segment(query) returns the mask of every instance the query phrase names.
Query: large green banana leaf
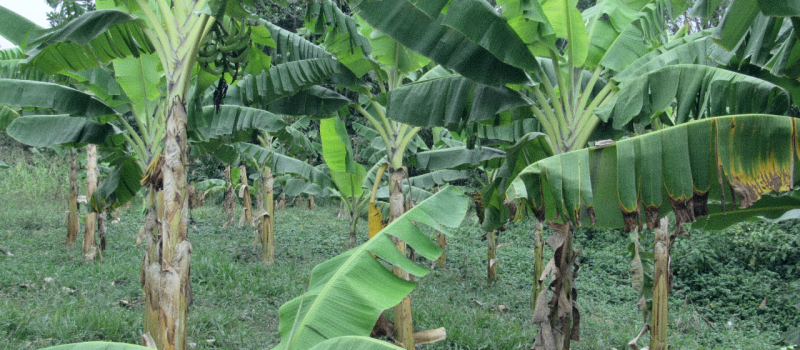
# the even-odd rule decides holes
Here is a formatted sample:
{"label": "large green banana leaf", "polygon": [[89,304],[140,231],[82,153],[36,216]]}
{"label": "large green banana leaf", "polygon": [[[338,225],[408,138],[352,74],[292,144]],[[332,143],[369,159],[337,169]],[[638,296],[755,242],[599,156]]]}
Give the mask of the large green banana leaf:
{"label": "large green banana leaf", "polygon": [[311,348],[311,350],[333,350],[348,349],[371,350],[402,350],[403,348],[382,340],[364,336],[344,336],[340,337],[334,338],[325,341]]}
{"label": "large green banana leaf", "polygon": [[780,86],[757,78],[719,68],[695,65],[674,65],[661,68],[643,75],[627,83],[606,107],[596,110],[596,114],[605,122],[613,112],[613,126],[618,129],[628,124],[636,117],[645,125],[649,124],[651,117],[671,106],[674,100],[678,101],[674,115],[666,119],[672,124],[679,124],[691,120],[724,115],[756,113],[783,114],[787,112],[790,106],[790,94]]}
{"label": "large green banana leaf", "polygon": [[366,243],[318,265],[312,272],[308,292],[284,304],[280,309],[280,325],[281,343],[274,349],[287,350],[310,349],[329,339],[345,336],[368,336],[375,322],[384,309],[394,306],[410,293],[416,284],[397,277],[371,254],[417,276],[425,276],[430,270],[414,263],[399,253],[390,236],[394,236],[408,243],[420,255],[433,261],[443,252],[429,237],[421,232],[413,222],[427,225],[446,234],[453,228],[458,227],[466,214],[468,199],[455,187],[447,187],[393,221]]}
{"label": "large green banana leaf", "polygon": [[469,149],[466,146],[447,148],[416,153],[417,167],[421,169],[433,170],[442,169],[450,169],[459,167],[463,165],[478,165],[486,161],[505,157],[505,152],[491,147],[477,147],[473,149]]}
{"label": "large green banana leaf", "polygon": [[88,118],[98,118],[102,121],[107,121],[114,118],[117,113],[110,107],[101,101],[88,94],[72,88],[56,84],[43,82],[0,78],[0,91],[4,91],[0,96],[0,104],[24,107],[48,108],[66,114]]}
{"label": "large green banana leaf", "polygon": [[114,60],[113,63],[115,80],[127,96],[132,109],[135,114],[149,118],[153,115],[159,98],[162,94],[158,89],[164,85],[164,76],[162,67],[159,59],[155,54],[145,55],[147,54],[136,57],[128,57]]}
{"label": "large green banana leaf", "polygon": [[376,29],[369,25],[360,18],[357,18],[361,24],[361,33],[368,39],[372,49],[371,55],[385,67],[392,67],[402,73],[406,74],[418,71],[430,63],[430,59],[400,44],[392,37]]}
{"label": "large green banana leaf", "polygon": [[139,350],[152,349],[145,347],[133,344],[116,343],[106,342],[85,342],[83,343],[79,343],[55,346],[46,348],[43,350]]}
{"label": "large green banana leaf", "polygon": [[655,70],[671,65],[690,64],[711,66],[724,65],[728,64],[733,55],[713,43],[707,32],[699,32],[673,40],[666,44],[653,50],[635,61],[627,65],[624,69],[613,76],[613,80],[623,83],[633,80]]}
{"label": "large green banana leaf", "polygon": [[14,119],[7,127],[7,134],[22,143],[37,147],[45,147],[63,144],[94,144],[110,146],[119,145],[123,142],[121,131],[111,124],[97,122],[90,119],[74,117],[63,115],[48,115],[46,116],[27,116]]}
{"label": "large green banana leaf", "polygon": [[789,117],[766,115],[743,115],[712,118],[695,121],[623,140],[608,146],[578,150],[547,158],[528,166],[512,183],[507,192],[507,197],[527,200],[540,220],[558,218],[578,224],[590,221],[600,227],[624,227],[630,231],[641,222],[642,211],[649,228],[657,227],[659,218],[673,210],[678,223],[695,222],[698,227],[720,229],[749,216],[768,216],[774,218],[800,204],[796,197],[761,198],[764,194],[790,192],[797,184],[793,167],[798,161],[800,139],[797,135],[797,120]]}
{"label": "large green banana leaf", "polygon": [[328,117],[333,113],[352,103],[348,98],[334,91],[318,85],[316,85],[290,96],[281,98],[267,105],[266,109],[274,113],[297,116],[304,115],[317,117],[321,116]]}
{"label": "large green banana leaf", "polygon": [[[114,59],[153,53],[155,49],[143,31],[144,21],[122,11],[114,10],[98,10],[86,13],[64,25],[53,30],[29,43],[27,49],[28,61],[41,71],[52,74],[65,70],[74,71],[80,71],[104,64]],[[0,22],[0,26],[8,25],[4,22]]]}
{"label": "large green banana leaf", "polygon": [[467,123],[488,121],[504,111],[533,104],[532,101],[517,91],[504,87],[494,87],[477,83],[458,75],[450,75],[408,84],[390,91],[387,108],[387,118],[411,125],[426,127],[431,126],[442,126],[452,130],[457,130]]}
{"label": "large green banana leaf", "polygon": [[286,125],[282,118],[270,112],[258,109],[239,106],[225,105],[221,105],[218,110],[213,106],[207,106],[203,108],[204,126],[191,133],[190,138],[196,141],[200,141],[218,138],[224,136],[229,138],[233,142],[250,141],[252,138],[252,130],[260,130],[270,132],[276,132],[284,129]]}
{"label": "large green banana leaf", "polygon": [[322,44],[326,51],[333,54],[338,60],[352,71],[355,76],[359,78],[373,69],[373,61],[369,58],[372,48],[368,39],[359,32],[356,19],[343,13],[333,1],[329,0],[311,2],[307,8],[305,26],[316,34],[324,34],[324,39]]}
{"label": "large green banana leaf", "polygon": [[757,0],[736,0],[732,2],[713,35],[717,44],[731,52],[743,38],[760,12],[759,5]]}
{"label": "large green banana leaf", "polygon": [[24,17],[0,5],[0,18],[4,19],[0,23],[0,36],[4,37],[13,44],[19,46],[23,49],[27,47],[27,43],[43,34],[46,30]]}
{"label": "large green banana leaf", "polygon": [[[531,81],[523,69],[532,70],[536,68],[536,61],[522,40],[498,13],[483,0],[461,0],[411,1],[405,0],[381,1],[357,0],[356,13],[368,23],[382,32],[389,35],[403,45],[426,56],[442,66],[449,68],[468,78],[481,83],[493,86],[510,83],[523,84]],[[447,13],[442,13],[445,6],[449,6]]]}
{"label": "large green banana leaf", "polygon": [[126,157],[117,161],[114,168],[104,180],[94,193],[91,200],[91,206],[93,211],[98,212],[115,209],[133,199],[142,187],[140,181],[143,176],[142,170],[137,160],[131,157]]}
{"label": "large green banana leaf", "polygon": [[339,192],[346,197],[359,197],[364,193],[363,186],[366,174],[366,170],[363,165],[356,163],[353,159],[353,154],[350,137],[348,135],[343,121],[337,117],[320,120],[320,136],[322,144],[322,154],[325,162],[328,166],[332,179],[336,185]]}

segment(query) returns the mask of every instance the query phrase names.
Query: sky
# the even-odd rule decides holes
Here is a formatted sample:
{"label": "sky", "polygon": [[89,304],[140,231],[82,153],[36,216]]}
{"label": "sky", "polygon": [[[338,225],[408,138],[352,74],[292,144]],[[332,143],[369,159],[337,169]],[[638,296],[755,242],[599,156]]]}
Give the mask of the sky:
{"label": "sky", "polygon": [[[0,0],[0,5],[27,18],[40,26],[47,28],[50,27],[46,14],[47,12],[51,12],[52,10],[47,4],[45,0]],[[0,48],[4,49],[15,46],[0,35]]]}

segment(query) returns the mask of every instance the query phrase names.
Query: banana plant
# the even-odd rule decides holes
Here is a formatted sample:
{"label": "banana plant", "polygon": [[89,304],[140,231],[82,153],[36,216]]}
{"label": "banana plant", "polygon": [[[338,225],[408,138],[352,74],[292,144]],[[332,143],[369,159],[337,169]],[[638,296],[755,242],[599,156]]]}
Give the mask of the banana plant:
{"label": "banana plant", "polygon": [[[798,183],[792,165],[798,158],[797,120],[783,116],[761,115],[739,115],[698,120],[608,144],[575,151],[544,159],[525,168],[509,187],[508,196],[526,201],[540,220],[557,220],[566,226],[578,226],[582,224],[613,228],[637,225],[637,213],[643,210],[649,226],[657,218],[673,213],[679,226],[692,221],[692,227],[719,230],[748,218],[760,216],[775,218],[788,210],[798,208],[800,202],[793,190]],[[666,300],[657,296],[667,294],[670,276],[668,266],[657,263],[654,278],[651,326],[651,349],[666,345]],[[547,299],[541,296],[534,314],[534,321],[547,317]],[[564,244],[563,231],[557,230],[553,245]],[[551,271],[544,271],[537,280],[542,283]],[[557,268],[568,262],[563,258],[552,265]]]}
{"label": "banana plant", "polygon": [[[707,58],[707,53],[722,61],[731,57],[710,46],[705,32],[691,37],[673,36],[666,31],[666,15],[676,16],[686,10],[686,4],[679,1],[656,1],[626,2],[606,0],[581,13],[570,2],[557,0],[499,2],[500,13],[484,2],[468,0],[425,2],[407,1],[381,2],[356,1],[355,12],[372,26],[438,63],[473,81],[491,85],[510,84],[535,100],[526,114],[532,113],[548,136],[550,148],[556,155],[585,147],[590,141],[608,137],[598,126],[607,124],[628,130],[647,127],[656,116],[659,126],[718,115],[727,109],[734,109],[739,113],[786,113],[788,92],[776,85],[735,73],[731,75],[714,68],[719,61]],[[413,125],[455,127],[479,120],[468,113],[455,113],[448,109],[453,89],[444,89],[440,80],[402,86],[390,92],[388,98],[387,118]],[[460,36],[513,68],[527,73],[532,79],[521,79],[519,74],[481,76],[486,70],[477,69],[472,65],[459,65],[456,56],[431,44],[451,35]],[[570,341],[579,339],[579,321],[571,316],[576,308],[570,291],[560,303],[555,303],[546,321],[552,327],[559,325],[561,332],[546,332],[549,328],[541,325],[534,348],[568,349]],[[571,275],[571,265],[565,265],[556,277],[561,281],[553,295],[575,288],[560,273]],[[573,262],[572,229],[568,227],[564,252],[567,262]],[[496,125],[509,123],[509,114],[490,114],[483,122]],[[742,94],[750,88],[765,97],[763,102],[748,104]],[[656,76],[665,77],[667,71],[681,73],[681,79],[666,79],[665,89],[656,86]],[[676,57],[679,49],[703,58],[688,62]],[[677,63],[701,63],[709,67],[667,67]],[[535,241],[541,242],[541,225],[536,224],[534,232]],[[541,271],[546,267],[538,254],[534,270]],[[406,21],[386,17],[386,13],[401,14]],[[678,100],[680,108],[673,108],[663,102]],[[618,137],[625,133],[611,132]]]}
{"label": "banana plant", "polygon": [[[412,291],[416,283],[398,277],[385,268],[378,259],[386,261],[420,277],[424,276],[430,271],[399,254],[390,237],[401,237],[426,259],[435,260],[442,252],[414,223],[424,224],[447,234],[460,225],[466,213],[468,198],[455,187],[445,187],[439,192],[408,211],[385,227],[367,242],[319,265],[313,270],[308,292],[284,304],[279,311],[281,342],[274,349],[291,350],[312,349],[316,350],[349,348],[368,349],[403,349],[389,343],[368,337],[375,322],[383,310],[399,302]],[[49,348],[55,350],[132,349],[147,349],[136,345],[112,343],[91,342],[65,345]],[[331,317],[337,318],[338,322],[330,322]]]}

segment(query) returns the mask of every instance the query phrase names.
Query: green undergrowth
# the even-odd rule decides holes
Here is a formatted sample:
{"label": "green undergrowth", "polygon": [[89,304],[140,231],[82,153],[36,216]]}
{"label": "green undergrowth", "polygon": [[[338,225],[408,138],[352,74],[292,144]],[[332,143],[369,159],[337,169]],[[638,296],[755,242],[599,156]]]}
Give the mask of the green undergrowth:
{"label": "green undergrowth", "polygon": [[[64,247],[66,231],[63,223],[66,195],[66,170],[56,162],[26,160],[0,174],[0,246],[14,256],[0,255],[0,349],[35,349],[58,344],[94,340],[140,343],[142,305],[139,277],[143,248],[135,246],[135,237],[143,218],[140,199],[121,212],[121,222],[108,224],[109,243],[102,262],[81,262],[80,242],[73,248]],[[199,349],[268,349],[278,343],[278,307],[305,290],[313,266],[346,250],[348,241],[347,218],[337,217],[338,203],[319,199],[316,211],[292,207],[276,213],[276,263],[268,266],[261,263],[252,227],[223,227],[221,207],[211,204],[195,210],[190,228],[192,279],[194,301],[189,314],[189,342]],[[511,223],[498,239],[498,281],[494,286],[486,284],[486,241],[482,241],[472,216],[449,239],[446,269],[436,269],[422,279],[412,295],[416,330],[446,327],[448,340],[423,347],[429,349],[529,349],[537,328],[531,324],[530,295],[533,255],[530,221]],[[676,244],[676,287],[670,301],[670,342],[673,349],[778,349],[779,332],[797,319],[797,313],[777,305],[789,304],[790,293],[783,300],[768,291],[797,291],[796,274],[760,272],[761,259],[746,268],[725,259],[726,251],[714,251],[716,262],[706,267],[690,257],[691,248],[703,250],[724,249],[715,241],[702,245],[703,234],[695,233]],[[616,231],[579,229],[575,243],[582,249],[577,280],[581,313],[581,339],[572,349],[627,349],[626,344],[641,331],[643,314],[634,307],[639,295],[630,287],[626,236]],[[730,305],[733,295],[753,294],[743,305]],[[785,266],[797,251],[786,248],[787,256],[778,265]],[[365,219],[359,229],[361,243],[366,237]],[[769,277],[766,287],[753,279]],[[768,298],[767,306],[759,308],[763,295]],[[35,191],[36,195],[26,196],[25,190]],[[720,287],[728,290],[728,294],[716,292]],[[684,303],[688,294],[695,303]],[[692,261],[697,271],[686,268]],[[647,335],[639,343],[646,346]]]}

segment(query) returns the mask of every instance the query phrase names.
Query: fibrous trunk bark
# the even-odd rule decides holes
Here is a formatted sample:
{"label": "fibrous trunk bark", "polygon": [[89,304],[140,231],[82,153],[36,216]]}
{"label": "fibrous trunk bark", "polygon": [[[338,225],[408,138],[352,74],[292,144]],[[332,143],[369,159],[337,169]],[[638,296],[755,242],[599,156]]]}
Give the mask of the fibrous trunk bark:
{"label": "fibrous trunk bark", "polygon": [[91,206],[91,199],[97,187],[97,178],[98,174],[97,163],[97,145],[91,144],[86,147],[87,161],[87,203],[88,209],[85,218],[85,227],[83,247],[83,252],[84,260],[94,260],[97,253],[96,235],[97,221],[97,214]]}
{"label": "fibrous trunk bark", "polygon": [[315,206],[314,197],[313,195],[309,195],[308,204],[308,209],[312,211],[315,210]]}
{"label": "fibrous trunk bark", "polygon": [[[396,339],[401,342],[407,350],[415,350],[413,324],[410,297],[406,296],[399,304],[394,307],[394,321],[396,328]],[[390,221],[395,220],[403,214],[405,209],[405,201],[402,190],[402,186],[405,175],[404,169],[398,169],[390,168]],[[394,243],[404,257],[406,254],[406,243],[398,238],[392,237]],[[409,280],[409,273],[397,266],[393,266],[393,270],[394,274],[406,280]]]}
{"label": "fibrous trunk bark", "polygon": [[285,193],[281,193],[280,198],[280,207],[282,211],[285,211],[286,209],[286,197]]}
{"label": "fibrous trunk bark", "polygon": [[66,245],[69,247],[73,246],[76,242],[80,226],[78,214],[78,206],[77,199],[78,195],[77,168],[77,151],[71,148],[70,153],[69,185],[68,219],[67,224],[68,229],[67,234]]}
{"label": "fibrous trunk bark", "polygon": [[355,207],[351,213],[350,213],[349,248],[352,249],[356,247],[357,243],[357,219],[356,215],[358,215],[355,211]]}
{"label": "fibrous trunk bark", "polygon": [[496,238],[497,234],[494,229],[486,234],[487,236],[487,283],[492,284],[496,282],[497,278],[497,271],[496,248],[497,250]]}
{"label": "fibrous trunk bark", "polygon": [[265,167],[261,174],[259,186],[261,190],[259,204],[259,214],[264,211],[263,215],[260,216],[259,239],[262,245],[262,262],[269,264],[273,263],[275,259],[274,224],[274,195],[273,190],[274,180],[269,167]]}
{"label": "fibrous trunk bark", "polygon": [[534,312],[533,322],[539,325],[536,340],[532,349],[539,350],[569,350],[571,341],[579,341],[579,335],[580,315],[576,304],[577,294],[574,282],[575,273],[574,266],[578,253],[573,250],[574,231],[571,224],[552,223],[548,223],[554,232],[546,243],[554,250],[554,257],[545,268],[537,283],[543,283],[551,273],[556,276],[547,289],[552,293],[548,303],[546,290],[538,295]]}
{"label": "fibrous trunk bark", "polygon": [[668,309],[668,299],[671,283],[670,258],[670,251],[671,241],[668,229],[668,218],[663,218],[660,223],[659,227],[655,231],[654,256],[653,294],[650,331],[651,333],[650,349],[655,350],[668,350],[667,339]]}
{"label": "fibrous trunk bark", "polygon": [[235,224],[235,204],[236,202],[231,174],[231,166],[227,165],[224,174],[227,187],[226,186],[225,196],[223,204],[223,209],[227,220],[225,226],[231,226]]}
{"label": "fibrous trunk bark", "polygon": [[105,251],[107,244],[107,232],[106,228],[107,216],[107,212],[104,211],[98,215],[98,227],[97,236],[99,243],[99,248],[101,252]]}
{"label": "fibrous trunk bark", "polygon": [[163,216],[160,221],[161,236],[153,246],[154,250],[146,252],[144,264],[145,320],[145,332],[150,331],[160,350],[186,350],[187,318],[188,306],[191,302],[190,267],[191,244],[188,239],[188,197],[186,191],[186,127],[187,117],[185,104],[181,97],[171,96],[168,100],[164,149],[164,159],[161,174],[163,178]]}
{"label": "fibrous trunk bark", "polygon": [[239,224],[241,226],[243,222],[249,225],[253,225],[253,219],[252,204],[249,189],[249,181],[247,175],[246,166],[240,166],[240,179],[242,186],[239,193],[239,197],[243,198],[243,211]]}

